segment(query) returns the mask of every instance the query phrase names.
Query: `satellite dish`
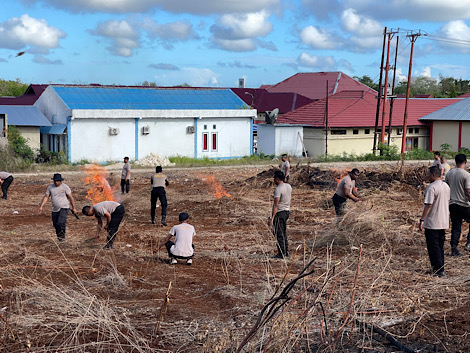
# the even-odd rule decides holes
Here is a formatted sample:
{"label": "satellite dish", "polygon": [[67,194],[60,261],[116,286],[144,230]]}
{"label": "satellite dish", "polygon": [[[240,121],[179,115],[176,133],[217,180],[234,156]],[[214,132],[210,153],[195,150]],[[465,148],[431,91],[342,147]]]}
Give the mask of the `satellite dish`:
{"label": "satellite dish", "polygon": [[266,111],[266,123],[269,124],[274,124],[276,123],[279,112],[279,110],[280,109],[276,108],[271,111]]}

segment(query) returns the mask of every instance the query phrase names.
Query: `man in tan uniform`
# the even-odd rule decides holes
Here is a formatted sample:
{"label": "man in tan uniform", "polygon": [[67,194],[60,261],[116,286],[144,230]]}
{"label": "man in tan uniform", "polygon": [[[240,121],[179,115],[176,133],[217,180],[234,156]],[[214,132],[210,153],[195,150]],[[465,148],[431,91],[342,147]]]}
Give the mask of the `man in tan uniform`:
{"label": "man in tan uniform", "polygon": [[[194,254],[194,248],[193,241],[196,234],[195,228],[188,223],[189,219],[189,214],[185,212],[179,213],[179,220],[180,224],[173,226],[164,240],[159,245],[158,250],[163,246],[166,247],[168,254],[171,260],[169,264],[173,265],[177,264],[177,259],[186,260],[186,265],[192,265],[192,261]],[[175,236],[175,242],[170,241],[171,236]]]}
{"label": "man in tan uniform", "polygon": [[290,161],[289,163],[287,154],[283,154],[281,158],[282,162],[283,162],[281,166],[281,171],[284,173],[285,177],[284,182],[288,183],[289,182],[290,170]]}
{"label": "man in tan uniform", "polygon": [[129,161],[129,157],[124,157],[124,164],[121,175],[121,191],[123,195],[125,193],[123,192],[129,193],[130,187],[130,175],[131,167]]}
{"label": "man in tan uniform", "polygon": [[285,177],[284,173],[278,169],[274,174],[274,182],[277,187],[274,192],[274,198],[271,216],[268,219],[268,225],[273,228],[274,237],[276,237],[278,254],[272,257],[274,258],[281,259],[289,256],[288,245],[288,240],[286,232],[286,224],[289,217],[289,213],[291,198],[292,188],[290,184],[284,183]]}
{"label": "man in tan uniform", "polygon": [[166,220],[167,208],[167,201],[165,187],[169,185],[169,183],[166,175],[162,173],[162,167],[157,165],[156,169],[156,173],[151,178],[152,189],[151,194],[151,218],[152,224],[155,224],[155,214],[157,199],[159,199],[161,204],[161,221],[162,225],[167,226]]}
{"label": "man in tan uniform", "polygon": [[431,166],[428,172],[428,180],[432,183],[425,189],[424,202],[424,207],[421,218],[419,221],[419,231],[425,230],[426,243],[430,260],[432,267],[432,271],[433,275],[441,277],[445,276],[444,265],[444,253],[445,231],[449,226],[449,212],[450,190],[449,186],[441,180],[441,173],[438,166]]}
{"label": "man in tan uniform", "polygon": [[39,206],[38,213],[42,213],[43,208],[49,198],[52,200],[52,221],[59,241],[65,241],[66,225],[70,204],[72,207],[72,211],[75,215],[76,213],[75,203],[70,187],[62,182],[64,180],[61,176],[61,174],[55,173],[52,179],[54,183],[49,185],[43,198]]}
{"label": "man in tan uniform", "polygon": [[339,183],[336,191],[333,197],[333,203],[335,207],[335,212],[338,217],[342,217],[345,213],[344,209],[345,203],[348,198],[353,200],[355,202],[359,202],[360,198],[355,186],[355,182],[360,174],[359,170],[356,167],[349,172],[347,176],[342,179]]}
{"label": "man in tan uniform", "polygon": [[[120,224],[125,214],[125,210],[123,206],[117,202],[113,201],[104,201],[92,206],[83,206],[82,213],[87,216],[95,216],[97,220],[97,231],[96,236],[98,239],[101,229],[103,228],[108,231],[107,242],[104,248],[107,249],[112,249],[115,238]],[[102,218],[106,218],[106,224],[103,226]]]}

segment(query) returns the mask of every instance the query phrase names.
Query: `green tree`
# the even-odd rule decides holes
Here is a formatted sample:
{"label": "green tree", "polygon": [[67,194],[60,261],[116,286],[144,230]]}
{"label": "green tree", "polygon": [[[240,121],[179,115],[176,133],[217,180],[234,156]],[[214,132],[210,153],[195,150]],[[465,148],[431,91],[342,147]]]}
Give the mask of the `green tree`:
{"label": "green tree", "polygon": [[27,144],[27,140],[24,138],[16,127],[12,125],[8,125],[8,141],[10,147],[17,156],[26,159],[34,159],[34,153],[30,146]]}
{"label": "green tree", "polygon": [[0,79],[0,96],[19,96],[24,94],[24,93],[28,87],[28,85],[21,82],[20,79],[16,79],[15,81],[9,80]]}
{"label": "green tree", "polygon": [[363,84],[377,91],[378,91],[378,83],[375,83],[370,76],[366,75],[365,75],[361,77],[355,76],[353,76],[354,79]]}
{"label": "green tree", "polygon": [[144,81],[139,85],[149,87],[157,87],[157,86],[156,82]]}

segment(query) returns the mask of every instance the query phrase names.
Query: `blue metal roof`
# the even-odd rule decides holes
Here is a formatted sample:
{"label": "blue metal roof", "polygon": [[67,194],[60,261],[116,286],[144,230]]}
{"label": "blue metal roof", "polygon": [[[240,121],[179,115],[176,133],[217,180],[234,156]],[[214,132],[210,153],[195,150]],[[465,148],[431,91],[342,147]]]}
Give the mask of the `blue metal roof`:
{"label": "blue metal roof", "polygon": [[466,98],[448,106],[433,112],[420,118],[419,120],[428,120],[451,121],[470,121],[470,98]]}
{"label": "blue metal roof", "polygon": [[53,86],[52,87],[70,109],[129,109],[152,110],[165,110],[169,109],[178,110],[209,109],[237,109],[248,108],[244,102],[235,94],[229,89],[182,89],[160,88],[139,88],[89,87]]}
{"label": "blue metal roof", "polygon": [[23,126],[51,126],[51,124],[47,118],[41,113],[37,107],[33,106],[4,105],[0,105],[0,114],[7,114],[7,121],[8,125]]}
{"label": "blue metal roof", "polygon": [[49,127],[41,127],[40,129],[40,133],[55,135],[59,135],[63,134],[66,128],[66,125],[64,124],[54,124],[53,126]]}

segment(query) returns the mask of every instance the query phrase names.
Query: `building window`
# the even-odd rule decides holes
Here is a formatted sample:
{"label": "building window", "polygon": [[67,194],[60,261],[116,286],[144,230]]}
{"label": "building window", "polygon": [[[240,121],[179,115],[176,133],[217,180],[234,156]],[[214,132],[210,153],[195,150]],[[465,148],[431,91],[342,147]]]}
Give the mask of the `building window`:
{"label": "building window", "polygon": [[203,151],[208,151],[208,135],[210,134],[206,133],[204,133],[202,134],[203,140]]}
{"label": "building window", "polygon": [[408,134],[413,134],[414,129],[412,128],[408,128]]}
{"label": "building window", "polygon": [[357,129],[353,129],[353,134],[355,135],[359,134],[359,130]]}
{"label": "building window", "polygon": [[411,150],[415,148],[418,148],[418,139],[417,137],[413,137],[411,138],[406,138],[406,149],[407,151]]}
{"label": "building window", "polygon": [[370,129],[365,129],[364,132],[364,134],[370,134]]}
{"label": "building window", "polygon": [[419,134],[419,128],[415,128],[414,130],[415,134]]}
{"label": "building window", "polygon": [[214,131],[216,129],[216,125],[214,123],[213,127]]}
{"label": "building window", "polygon": [[345,130],[331,130],[331,135],[346,135],[347,133],[347,131]]}
{"label": "building window", "polygon": [[207,125],[204,125],[204,130],[207,130]]}
{"label": "building window", "polygon": [[397,128],[397,135],[402,135],[403,129],[401,128]]}
{"label": "building window", "polygon": [[212,151],[217,151],[217,146],[218,148],[217,143],[218,143],[217,138],[217,133],[213,133],[211,134],[212,136]]}

